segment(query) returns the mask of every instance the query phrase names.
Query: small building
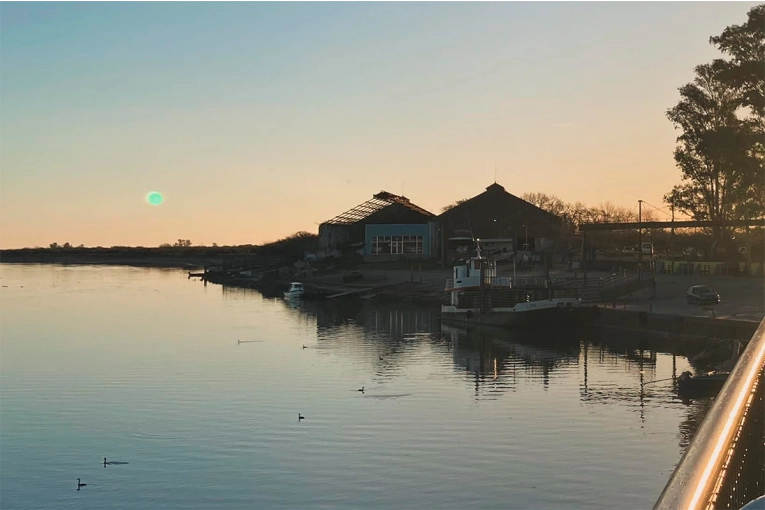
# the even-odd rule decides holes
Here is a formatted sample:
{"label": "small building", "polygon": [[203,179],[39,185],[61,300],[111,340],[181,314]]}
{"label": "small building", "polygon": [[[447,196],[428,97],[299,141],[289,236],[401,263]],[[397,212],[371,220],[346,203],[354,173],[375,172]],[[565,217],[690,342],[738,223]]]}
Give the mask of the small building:
{"label": "small building", "polygon": [[443,262],[463,257],[475,248],[474,239],[480,239],[490,245],[494,250],[502,253],[515,252],[522,253],[535,261],[542,255],[538,252],[552,252],[561,236],[562,223],[560,218],[506,191],[503,186],[493,182],[484,192],[465,201],[442,213],[438,218],[441,229],[441,253]]}
{"label": "small building", "polygon": [[363,255],[366,261],[385,261],[415,258],[428,258],[437,254],[437,228],[434,214],[412,203],[408,198],[381,191],[365,202],[321,224],[319,228],[319,248],[322,256],[336,256],[353,252]]}

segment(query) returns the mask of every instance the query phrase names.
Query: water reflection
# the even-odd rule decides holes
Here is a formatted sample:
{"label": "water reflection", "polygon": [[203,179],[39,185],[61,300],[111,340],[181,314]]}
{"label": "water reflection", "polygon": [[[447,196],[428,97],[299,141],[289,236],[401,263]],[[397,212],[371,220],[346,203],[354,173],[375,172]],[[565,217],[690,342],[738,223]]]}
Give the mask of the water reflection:
{"label": "water reflection", "polygon": [[[383,305],[359,300],[331,303],[283,301],[284,305],[297,313],[315,319],[319,346],[331,349],[343,349],[363,357],[378,357],[376,373],[406,363],[407,346],[423,341],[427,342],[449,357],[454,369],[463,373],[473,389],[475,399],[494,399],[504,392],[516,392],[521,380],[538,382],[546,392],[552,384],[570,384],[572,375],[577,374],[580,401],[588,405],[611,405],[620,403],[634,409],[641,429],[645,427],[647,416],[654,407],[681,406],[686,417],[679,426],[679,446],[685,449],[711,404],[711,399],[684,400],[677,396],[676,377],[690,366],[683,354],[688,346],[671,342],[662,342],[643,336],[636,332],[615,332],[595,329],[575,332],[555,331],[513,331],[489,327],[466,329],[440,324],[437,309]],[[365,348],[355,349],[341,345],[347,341],[354,345],[367,344]],[[659,360],[665,361],[664,366],[659,368]]]}
{"label": "water reflection", "polygon": [[481,385],[487,381],[493,384],[500,380],[509,378],[507,389],[515,390],[519,372],[534,379],[540,379],[545,390],[550,385],[550,373],[559,367],[578,363],[580,344],[579,339],[570,333],[557,331],[547,332],[511,331],[491,328],[463,329],[441,324],[442,335],[449,340],[455,365],[474,375],[477,397]]}
{"label": "water reflection", "polygon": [[[87,494],[93,507],[126,508],[642,508],[652,504],[663,485],[703,409],[696,402],[686,405],[673,395],[671,383],[648,384],[688,369],[687,359],[657,345],[590,332],[553,336],[501,330],[460,330],[441,326],[438,309],[355,300],[302,303],[270,298],[248,289],[199,285],[182,274],[115,270],[80,271],[72,289],[55,287],[57,271],[36,269],[22,279],[15,267],[3,272],[4,283],[17,282],[0,293],[5,317],[2,326],[2,459],[0,495],[10,508],[80,508],[69,485],[63,488],[55,480],[70,480],[73,467],[89,484]],[[103,470],[103,455],[131,461],[125,469]],[[143,480],[153,480],[145,491],[130,491]],[[307,417],[298,424],[297,412]]]}

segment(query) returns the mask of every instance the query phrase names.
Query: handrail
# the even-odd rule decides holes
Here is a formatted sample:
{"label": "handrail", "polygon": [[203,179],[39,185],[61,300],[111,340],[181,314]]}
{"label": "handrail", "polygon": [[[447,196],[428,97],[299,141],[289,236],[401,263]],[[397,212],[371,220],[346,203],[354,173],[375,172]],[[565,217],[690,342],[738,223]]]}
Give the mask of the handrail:
{"label": "handrail", "polygon": [[[759,326],[702,422],[655,505],[653,510],[690,510],[714,508],[724,485],[726,472],[730,476],[733,470],[729,464],[737,446],[747,419],[753,419],[757,412],[749,413],[758,384],[762,384],[761,374],[765,365],[765,318]],[[759,441],[763,438],[760,432]],[[756,494],[751,499],[760,495]]]}

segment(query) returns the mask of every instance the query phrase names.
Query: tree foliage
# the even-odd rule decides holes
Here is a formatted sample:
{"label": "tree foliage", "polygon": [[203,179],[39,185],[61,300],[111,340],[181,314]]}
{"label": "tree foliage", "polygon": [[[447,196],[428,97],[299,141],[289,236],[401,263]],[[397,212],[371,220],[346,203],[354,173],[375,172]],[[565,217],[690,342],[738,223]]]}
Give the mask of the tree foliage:
{"label": "tree foliage", "polygon": [[456,201],[441,208],[442,213],[450,210],[457,206],[470,200],[469,198],[465,198]]}
{"label": "tree foliage", "polygon": [[714,69],[719,73],[720,80],[738,92],[740,105],[751,108],[752,120],[759,122],[761,130],[765,116],[765,3],[751,9],[748,13],[747,22],[741,25],[734,25],[726,28],[721,35],[710,37],[710,43],[715,45],[722,53],[729,56],[731,60],[717,59],[713,62]]}
{"label": "tree foliage", "polygon": [[577,227],[584,223],[608,223],[637,221],[637,216],[634,211],[628,208],[616,205],[608,201],[595,206],[588,206],[581,202],[566,202],[555,195],[539,192],[531,192],[522,194],[522,199],[546,211],[561,217],[572,227]]}
{"label": "tree foliage", "polygon": [[[765,94],[765,67],[763,63],[765,48],[765,5],[750,10],[747,24],[727,27],[721,35],[710,39],[723,53],[732,56],[730,60],[718,59],[710,64],[696,66],[694,81],[679,88],[680,100],[677,105],[667,111],[667,117],[681,132],[674,155],[675,161],[682,174],[682,181],[664,196],[665,202],[698,220],[710,220],[724,222],[734,219],[761,217],[765,212],[763,181],[765,177],[763,145],[763,98]],[[731,231],[727,228],[716,228],[712,231],[715,244],[728,241]]]}

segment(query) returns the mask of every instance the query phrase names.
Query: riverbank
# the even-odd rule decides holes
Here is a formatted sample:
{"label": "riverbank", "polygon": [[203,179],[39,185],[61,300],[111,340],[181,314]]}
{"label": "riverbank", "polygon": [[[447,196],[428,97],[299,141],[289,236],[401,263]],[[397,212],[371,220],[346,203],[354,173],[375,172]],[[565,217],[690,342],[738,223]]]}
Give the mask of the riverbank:
{"label": "riverbank", "polygon": [[347,298],[415,303],[439,306],[448,302],[448,297],[444,289],[444,283],[452,271],[445,269],[414,271],[407,269],[381,268],[365,268],[356,272],[363,276],[358,281],[348,282],[344,280],[350,271],[332,271],[316,276],[258,278],[248,277],[225,277],[221,274],[208,274],[206,278],[208,282],[223,285],[257,289],[267,295],[279,295],[287,286],[290,281],[300,281],[304,285],[307,299],[316,298],[332,300]]}
{"label": "riverbank", "polygon": [[19,256],[8,256],[3,254],[0,258],[0,263],[23,264],[48,264],[71,265],[105,265],[124,266],[147,267],[192,269],[200,269],[207,265],[212,265],[220,262],[220,258],[214,257],[173,255],[169,256],[157,257],[114,255],[92,255],[80,254],[68,255],[44,254],[34,254]]}

